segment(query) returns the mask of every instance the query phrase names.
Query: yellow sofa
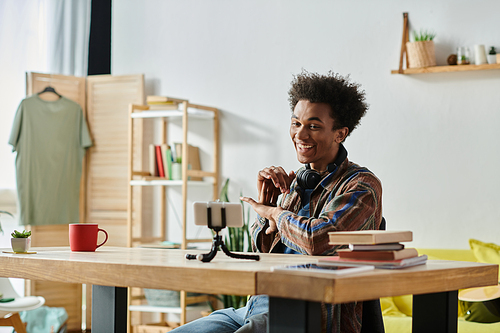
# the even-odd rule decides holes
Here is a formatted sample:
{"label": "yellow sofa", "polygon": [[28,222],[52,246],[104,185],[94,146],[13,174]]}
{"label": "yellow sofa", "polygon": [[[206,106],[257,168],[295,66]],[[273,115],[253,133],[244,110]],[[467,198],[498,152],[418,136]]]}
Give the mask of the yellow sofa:
{"label": "yellow sofa", "polygon": [[[385,330],[386,333],[411,333],[412,320],[411,316],[412,312],[412,295],[388,297],[380,298]],[[417,249],[420,255],[427,254],[430,260],[445,260],[468,261],[474,262],[478,261],[472,250],[429,249]],[[458,323],[458,333],[470,333],[474,332],[481,333],[500,333],[500,322],[494,323],[480,323],[465,320],[465,315],[459,305],[458,314],[459,318]]]}

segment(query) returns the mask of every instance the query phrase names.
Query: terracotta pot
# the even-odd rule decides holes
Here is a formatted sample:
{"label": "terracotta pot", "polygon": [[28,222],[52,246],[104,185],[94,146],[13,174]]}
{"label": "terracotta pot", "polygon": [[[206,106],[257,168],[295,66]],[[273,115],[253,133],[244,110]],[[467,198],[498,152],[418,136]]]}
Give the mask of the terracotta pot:
{"label": "terracotta pot", "polygon": [[425,67],[436,66],[435,52],[434,43],[433,41],[420,41],[416,42],[410,42],[406,43],[406,47],[408,56],[408,68],[418,68]]}

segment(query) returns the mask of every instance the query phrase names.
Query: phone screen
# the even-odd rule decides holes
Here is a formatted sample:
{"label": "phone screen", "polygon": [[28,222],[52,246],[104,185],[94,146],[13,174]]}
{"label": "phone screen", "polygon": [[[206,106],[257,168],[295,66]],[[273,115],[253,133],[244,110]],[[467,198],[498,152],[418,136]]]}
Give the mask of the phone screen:
{"label": "phone screen", "polygon": [[215,202],[193,202],[194,215],[194,219],[195,225],[208,225],[208,207],[210,207],[210,213],[211,223],[213,227],[218,227],[222,226],[222,216],[223,212],[222,209],[224,206],[226,226],[229,227],[243,227],[243,220],[242,205],[239,203]]}

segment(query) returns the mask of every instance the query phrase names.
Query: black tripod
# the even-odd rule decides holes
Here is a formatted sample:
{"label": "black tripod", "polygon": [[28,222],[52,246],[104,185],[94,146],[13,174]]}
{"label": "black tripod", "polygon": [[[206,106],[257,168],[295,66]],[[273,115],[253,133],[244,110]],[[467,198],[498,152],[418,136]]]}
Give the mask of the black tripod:
{"label": "black tripod", "polygon": [[196,255],[190,254],[186,254],[186,259],[192,260],[197,259],[203,262],[210,262],[216,255],[219,248],[220,247],[226,255],[230,257],[239,259],[260,260],[260,258],[258,255],[238,254],[230,252],[223,241],[222,237],[219,233],[222,229],[226,227],[226,212],[224,207],[221,208],[221,226],[212,226],[212,220],[211,207],[207,206],[207,226],[211,229],[215,231],[211,249],[209,253]]}

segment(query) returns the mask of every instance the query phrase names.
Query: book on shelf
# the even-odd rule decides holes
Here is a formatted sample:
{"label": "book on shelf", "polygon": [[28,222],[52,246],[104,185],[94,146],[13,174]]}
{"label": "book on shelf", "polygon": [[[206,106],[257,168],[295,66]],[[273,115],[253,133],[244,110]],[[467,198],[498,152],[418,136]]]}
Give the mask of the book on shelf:
{"label": "book on shelf", "polygon": [[353,259],[341,258],[338,256],[330,256],[320,257],[319,262],[341,263],[352,265],[371,265],[377,268],[388,269],[397,269],[415,266],[425,264],[427,261],[427,255],[423,255],[415,257],[405,259],[393,260],[371,260]]}
{"label": "book on shelf", "polygon": [[163,163],[163,160],[161,148],[160,144],[155,146],[156,159],[158,170],[159,177],[164,178],[165,178],[165,171]]}
{"label": "book on shelf", "polygon": [[[188,144],[188,169],[193,170],[201,170],[201,164],[200,159],[199,148],[195,146]],[[175,155],[178,159],[178,157],[182,157],[182,143],[174,143],[175,151]],[[190,177],[190,180],[196,181],[200,181],[204,178],[200,177]]]}
{"label": "book on shelf", "polygon": [[170,105],[182,103],[188,100],[164,96],[150,95],[146,97],[146,100],[147,104],[172,104]]}
{"label": "book on shelf", "polygon": [[165,178],[170,179],[172,179],[172,157],[170,153],[170,148],[171,147],[166,144],[162,144],[161,147],[163,162],[164,170],[165,174]]}
{"label": "book on shelf", "polygon": [[149,172],[153,178],[158,176],[157,169],[156,157],[155,148],[154,144],[150,144],[149,147]]}
{"label": "book on shelf", "polygon": [[382,244],[349,244],[349,249],[352,251],[381,251],[400,250],[405,248],[404,244],[398,243],[384,243]]}
{"label": "book on shelf", "polygon": [[171,153],[170,148],[167,144],[163,144],[159,145],[149,144],[149,168],[148,170],[150,175],[143,178],[146,180],[151,180],[159,177],[164,178],[168,180],[172,179],[172,173],[171,169],[172,163],[172,157]]}
{"label": "book on shelf", "polygon": [[340,258],[354,259],[373,260],[397,260],[410,258],[417,257],[418,253],[416,249],[412,248],[407,248],[405,249],[389,251],[354,251],[347,249],[343,249],[337,250],[338,254]]}
{"label": "book on shelf", "polygon": [[355,231],[329,232],[329,244],[332,245],[357,244],[379,244],[388,243],[407,242],[412,241],[412,231],[397,231],[375,230],[363,230],[361,231]]}

